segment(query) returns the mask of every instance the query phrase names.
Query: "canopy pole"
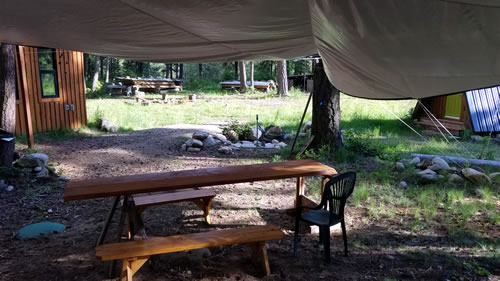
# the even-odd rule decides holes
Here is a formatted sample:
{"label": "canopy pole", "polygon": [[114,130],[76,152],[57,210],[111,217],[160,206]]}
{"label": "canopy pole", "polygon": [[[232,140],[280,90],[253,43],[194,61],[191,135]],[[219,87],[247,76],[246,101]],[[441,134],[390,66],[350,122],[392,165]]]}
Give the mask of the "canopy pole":
{"label": "canopy pole", "polygon": [[304,110],[301,120],[296,133],[292,146],[290,152],[290,158],[293,154],[293,150],[295,145],[301,128],[303,123],[303,121],[307,112],[312,96],[313,93],[311,92],[310,94]]}

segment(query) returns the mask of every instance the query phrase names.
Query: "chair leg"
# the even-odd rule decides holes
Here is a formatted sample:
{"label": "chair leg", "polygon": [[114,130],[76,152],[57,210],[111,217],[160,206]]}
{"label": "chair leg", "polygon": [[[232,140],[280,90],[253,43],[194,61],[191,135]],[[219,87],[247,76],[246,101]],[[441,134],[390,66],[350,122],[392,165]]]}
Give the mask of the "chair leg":
{"label": "chair leg", "polygon": [[329,226],[325,226],[323,227],[324,239],[324,247],[325,261],[328,263],[330,263],[330,228]]}
{"label": "chair leg", "polygon": [[348,254],[347,238],[346,231],[345,222],[343,221],[341,221],[342,235],[343,233],[344,248],[345,256],[349,255]]}
{"label": "chair leg", "polygon": [[296,258],[297,254],[298,241],[299,229],[299,224],[300,220],[299,219],[298,214],[296,214],[295,225],[294,241],[293,250],[293,254]]}

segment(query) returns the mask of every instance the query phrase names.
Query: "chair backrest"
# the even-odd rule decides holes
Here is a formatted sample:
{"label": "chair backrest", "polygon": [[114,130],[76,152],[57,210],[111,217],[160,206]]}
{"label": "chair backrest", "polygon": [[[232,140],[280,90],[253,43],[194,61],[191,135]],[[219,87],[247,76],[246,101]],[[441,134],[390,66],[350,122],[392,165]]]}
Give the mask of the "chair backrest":
{"label": "chair backrest", "polygon": [[352,194],[354,187],[356,179],[356,172],[347,172],[336,176],[326,183],[322,198],[320,205],[322,205],[325,210],[328,202],[328,207],[331,215],[333,214],[337,216],[344,217],[344,209],[347,198]]}

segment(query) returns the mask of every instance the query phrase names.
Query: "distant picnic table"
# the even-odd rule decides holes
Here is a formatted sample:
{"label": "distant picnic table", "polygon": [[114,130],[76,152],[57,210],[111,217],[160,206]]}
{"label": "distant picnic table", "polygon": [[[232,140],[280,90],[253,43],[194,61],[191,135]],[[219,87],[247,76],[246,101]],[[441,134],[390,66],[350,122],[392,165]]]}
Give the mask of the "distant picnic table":
{"label": "distant picnic table", "polygon": [[182,90],[182,83],[185,81],[182,79],[178,79],[156,78],[137,78],[123,77],[119,77],[114,79],[117,83],[121,83],[124,87],[131,86],[138,86],[140,89],[160,92],[161,91],[167,91],[174,92]]}
{"label": "distant picnic table", "polygon": [[[275,88],[276,86],[274,82],[272,81],[254,81],[254,88],[260,90],[267,92],[268,91]],[[221,86],[222,90],[229,89],[239,89],[241,84],[239,80],[235,80],[233,81],[223,81],[219,83]],[[247,85],[250,86],[251,82],[247,80]]]}

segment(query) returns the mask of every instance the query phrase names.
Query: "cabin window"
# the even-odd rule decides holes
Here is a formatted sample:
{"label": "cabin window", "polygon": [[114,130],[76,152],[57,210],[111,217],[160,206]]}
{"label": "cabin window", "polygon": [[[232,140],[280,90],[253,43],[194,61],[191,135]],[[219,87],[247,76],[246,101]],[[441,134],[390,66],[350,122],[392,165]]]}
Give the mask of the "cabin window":
{"label": "cabin window", "polygon": [[38,48],[38,60],[39,66],[41,87],[42,93],[42,98],[53,98],[58,97],[57,77],[56,66],[55,51],[54,49]]}

